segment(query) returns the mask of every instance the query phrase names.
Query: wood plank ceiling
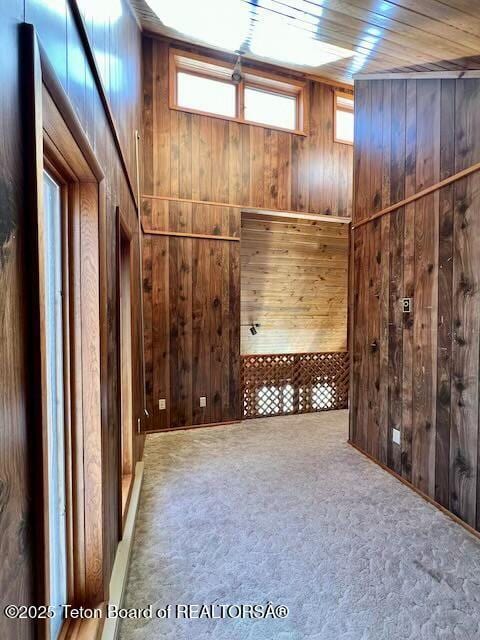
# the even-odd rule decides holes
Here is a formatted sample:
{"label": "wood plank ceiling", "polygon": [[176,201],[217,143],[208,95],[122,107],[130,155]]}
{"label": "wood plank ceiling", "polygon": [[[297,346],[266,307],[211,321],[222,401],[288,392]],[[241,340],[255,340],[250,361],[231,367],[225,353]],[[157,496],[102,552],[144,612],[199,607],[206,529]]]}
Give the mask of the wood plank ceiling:
{"label": "wood plank ceiling", "polygon": [[[336,62],[315,67],[290,64],[278,60],[259,58],[246,48],[245,58],[266,61],[314,75],[318,75],[338,81],[351,82],[353,74],[389,71],[400,68],[415,71],[438,71],[480,68],[480,2],[468,0],[243,0],[237,2],[251,5],[252,24],[269,20],[272,15],[299,30],[307,45],[311,38],[354,51],[354,56]],[[197,44],[212,45],[208,40],[196,40],[164,26],[145,0],[131,0],[144,30]],[[163,0],[170,3],[176,0]]]}

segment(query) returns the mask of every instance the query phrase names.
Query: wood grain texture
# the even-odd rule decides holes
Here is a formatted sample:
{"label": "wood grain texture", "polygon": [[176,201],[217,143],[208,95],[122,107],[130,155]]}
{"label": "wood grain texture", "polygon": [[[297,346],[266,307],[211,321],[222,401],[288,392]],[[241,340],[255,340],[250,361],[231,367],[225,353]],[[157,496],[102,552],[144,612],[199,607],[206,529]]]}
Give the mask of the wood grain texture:
{"label": "wood grain texture", "polygon": [[[0,77],[2,85],[2,100],[0,106],[0,129],[3,142],[0,151],[0,339],[1,348],[0,375],[0,598],[2,602],[20,602],[26,605],[33,600],[35,583],[31,517],[32,513],[29,459],[30,426],[28,408],[27,389],[29,382],[29,351],[32,343],[28,341],[25,319],[30,311],[26,294],[27,284],[26,258],[28,252],[24,192],[20,114],[21,76],[17,52],[19,45],[18,23],[23,19],[23,1],[2,2],[2,19],[0,23],[0,38],[5,49],[12,52],[0,67]],[[17,637],[21,640],[33,639],[34,625],[0,616],[0,636],[5,637]]]}
{"label": "wood grain texture", "polygon": [[[241,354],[325,352],[346,350],[346,321],[348,253],[348,225],[295,220],[287,221],[279,218],[244,213],[242,217],[241,250]],[[252,336],[249,329],[253,322],[260,324],[257,335]]]}
{"label": "wood grain texture", "polygon": [[[384,5],[377,5],[369,0],[331,0],[322,4],[322,18],[315,27],[315,34],[319,39],[357,52],[354,57],[336,61],[313,69],[314,73],[339,81],[351,82],[352,75],[359,72],[366,73],[384,72],[401,68],[412,71],[437,71],[479,68],[478,60],[480,20],[480,13],[477,4],[464,0],[451,0],[440,2],[429,0],[402,0]],[[181,37],[177,32],[164,26],[145,0],[132,0],[144,28],[149,31],[175,38]],[[304,11],[308,12],[308,5],[302,5],[302,13],[287,5],[280,4],[275,10],[276,16],[294,24],[299,33],[311,38],[311,24],[305,21]],[[255,20],[261,21],[269,17],[269,12],[260,10],[255,13]],[[292,67],[311,74],[312,68],[297,64]],[[256,60],[255,53],[247,50],[245,58]]]}
{"label": "wood grain texture", "polygon": [[[97,580],[92,582],[92,589],[108,587],[108,581],[118,541],[116,462],[119,422],[117,399],[115,304],[116,287],[115,208],[118,204],[134,224],[135,209],[109,129],[108,123],[68,2],[61,0],[54,5],[44,0],[1,2],[0,40],[8,53],[1,66],[2,98],[0,106],[0,126],[2,141],[0,152],[0,339],[2,346],[0,373],[0,538],[1,543],[0,598],[1,602],[28,603],[33,601],[33,585],[39,581],[39,562],[33,558],[33,546],[37,535],[36,524],[32,519],[32,495],[29,470],[35,468],[37,451],[29,451],[33,425],[31,421],[32,398],[28,384],[29,369],[32,363],[30,349],[36,348],[29,334],[27,299],[27,274],[33,267],[31,254],[24,249],[32,212],[25,207],[24,162],[31,157],[22,153],[23,145],[20,117],[25,96],[21,94],[22,78],[20,66],[18,25],[25,20],[35,26],[41,44],[69,99],[105,174],[105,189],[101,194],[105,227],[101,234],[105,250],[102,254],[102,284],[105,288],[106,296],[96,294],[105,342],[101,352],[107,361],[100,394],[107,399],[102,415],[102,442],[91,443],[92,448],[102,446],[105,454],[103,492],[104,515],[101,528],[90,531],[87,535],[104,538],[105,560],[104,576],[97,566],[98,558],[90,558]],[[123,150],[133,177],[134,173],[133,129],[140,129],[140,32],[127,2],[120,0],[121,15],[100,21],[95,18],[93,4],[79,2],[118,128]],[[9,621],[3,615],[0,619],[0,636],[22,640],[33,637],[34,625],[26,621]],[[135,397],[136,411],[140,411],[141,390],[137,389]],[[136,456],[140,455],[143,438],[136,438]],[[85,350],[93,357],[90,342],[84,341]],[[139,343],[135,342],[139,360]],[[138,272],[138,253],[135,258]]]}
{"label": "wood grain texture", "polygon": [[[219,239],[165,236],[146,233],[145,238],[144,267],[144,302],[148,311],[145,317],[145,335],[147,382],[147,404],[152,409],[146,430],[158,430],[196,425],[229,422],[240,418],[239,345],[240,307],[240,244]],[[192,232],[211,230],[235,236],[239,234],[239,211],[227,208],[169,202],[162,205],[160,214],[156,209],[151,213],[156,225],[168,230],[184,229]],[[200,407],[201,396],[207,397],[207,407]],[[165,399],[165,409],[160,409],[158,402]]]}
{"label": "wood grain texture", "polygon": [[[479,528],[479,484],[478,461],[479,431],[478,398],[480,313],[478,295],[480,176],[474,172],[416,200],[379,219],[389,225],[389,234],[382,228],[380,241],[375,220],[353,230],[353,337],[351,441],[379,461],[387,450],[387,466],[474,528]],[[480,84],[479,79],[411,80],[360,80],[356,92],[358,144],[355,151],[356,175],[354,225],[378,205],[380,151],[384,162],[382,207],[389,206],[480,162],[479,114]],[[383,384],[376,390],[376,366],[369,351],[378,321],[381,328],[388,324],[388,343],[380,338],[380,366],[388,368],[388,394]],[[403,296],[413,298],[413,313],[405,315],[400,307]],[[384,144],[381,151],[371,125],[381,123]],[[373,404],[378,402],[382,422],[376,430]],[[388,316],[382,303],[376,306],[374,290],[382,301],[388,296]],[[392,442],[393,427],[401,432],[400,447]],[[383,272],[383,256],[388,255],[388,273]],[[380,250],[380,271],[375,259]]]}
{"label": "wood grain texture", "polygon": [[144,122],[144,162],[147,170],[143,193],[147,195],[160,195],[282,210],[305,211],[321,214],[347,216],[351,214],[353,153],[351,146],[334,142],[333,126],[334,108],[334,90],[331,86],[311,81],[307,82],[307,128],[311,134],[306,137],[252,125],[230,122],[216,118],[168,109],[168,43],[152,38],[144,37],[144,104],[146,111]]}

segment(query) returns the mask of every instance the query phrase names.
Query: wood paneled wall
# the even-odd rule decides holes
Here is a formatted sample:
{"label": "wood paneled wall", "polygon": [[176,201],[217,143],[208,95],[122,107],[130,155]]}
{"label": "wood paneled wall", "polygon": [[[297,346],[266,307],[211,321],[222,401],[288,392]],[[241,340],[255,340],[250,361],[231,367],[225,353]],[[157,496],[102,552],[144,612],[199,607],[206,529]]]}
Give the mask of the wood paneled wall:
{"label": "wood paneled wall", "polygon": [[351,216],[353,151],[351,146],[333,142],[334,91],[331,86],[309,81],[307,88],[306,122],[307,136],[296,135],[271,129],[173,110],[168,108],[168,42],[145,36],[143,41],[144,73],[144,194],[167,196],[272,209],[302,211],[343,216]]}
{"label": "wood paneled wall", "polygon": [[[168,43],[153,37],[143,37],[144,82],[143,121],[143,189],[142,214],[145,229],[214,235],[239,235],[240,209],[228,205],[242,205],[272,209],[349,216],[351,211],[353,147],[333,142],[334,91],[331,86],[309,81],[307,87],[306,136],[169,109]],[[217,240],[169,238],[147,234],[145,244],[145,345],[150,429],[223,421],[239,418],[240,243]],[[337,274],[345,280],[346,269],[345,238],[338,242],[342,263]],[[150,195],[226,204],[221,206],[154,199]],[[271,344],[284,337],[272,326],[268,351],[285,350],[285,344],[272,348]],[[324,248],[325,258],[322,268],[335,261],[330,246]],[[344,317],[334,327],[342,336],[335,341],[344,344]],[[200,395],[207,395],[207,409],[200,412],[198,407]],[[158,410],[159,398],[167,399],[167,410]],[[258,253],[258,244],[248,246],[244,251]],[[324,347],[308,343],[302,350]],[[251,292],[244,291],[245,300],[251,299]],[[258,260],[251,256],[256,268]],[[338,297],[345,301],[345,292]]]}
{"label": "wood paneled wall", "polygon": [[[205,239],[156,235],[160,231],[225,236],[239,239],[240,213],[233,208],[170,202],[157,202],[143,219],[144,229],[151,231],[144,236],[144,305],[147,406],[150,416],[146,428],[153,430],[230,421],[240,419],[239,325],[240,321],[240,242],[233,240]],[[207,400],[206,408],[200,408],[200,396],[205,396]],[[159,399],[165,399],[165,409],[159,409]]]}
{"label": "wood paneled wall", "polygon": [[[480,176],[477,172],[394,212],[353,230],[351,351],[353,356],[350,439],[360,448],[389,467],[473,527],[480,529],[479,400],[480,267]],[[414,80],[362,80],[356,83],[355,211],[354,223],[480,161],[480,79]],[[401,297],[413,297],[413,314],[402,313]],[[392,428],[401,431],[401,445],[392,443]]]}
{"label": "wood paneled wall", "polygon": [[[33,548],[35,525],[31,518],[32,490],[30,472],[35,469],[35,451],[29,451],[32,429],[28,388],[29,368],[28,296],[26,289],[26,272],[33,268],[25,251],[25,240],[31,212],[24,209],[23,161],[29,162],[22,152],[23,142],[20,115],[22,105],[19,40],[19,24],[24,21],[35,24],[40,42],[72,103],[106,176],[106,245],[107,279],[101,284],[106,288],[108,325],[101,327],[106,336],[107,353],[103,354],[107,372],[102,391],[107,429],[104,435],[104,496],[105,514],[103,534],[107,551],[104,579],[107,585],[119,536],[117,502],[118,493],[117,458],[120,423],[117,408],[117,388],[116,280],[115,207],[120,206],[135,233],[137,222],[135,208],[85,50],[75,24],[71,2],[60,0],[54,3],[43,0],[11,0],[1,2],[0,41],[5,54],[0,69],[2,96],[0,103],[0,326],[0,565],[0,602],[20,604],[32,602],[37,576]],[[104,3],[79,2],[92,46],[118,129],[129,172],[134,185],[135,168],[134,129],[140,129],[140,33],[127,2],[110,3],[116,10],[110,16]],[[14,621],[0,615],[0,637],[21,640],[34,637],[34,623],[24,620]],[[137,316],[134,334],[134,347],[138,356],[135,360],[135,413],[140,416],[142,409],[140,354],[140,322]],[[135,308],[139,309],[139,279],[133,282]],[[138,234],[134,241],[134,261],[138,268]],[[140,455],[143,438],[137,438],[136,457]]]}
{"label": "wood paneled wall", "polygon": [[[344,224],[292,219],[288,220],[245,212],[242,216],[241,245],[241,353],[247,354],[296,353],[342,351],[346,349],[347,335],[347,311],[348,225]],[[252,323],[260,324],[256,335],[252,336],[249,329]]]}

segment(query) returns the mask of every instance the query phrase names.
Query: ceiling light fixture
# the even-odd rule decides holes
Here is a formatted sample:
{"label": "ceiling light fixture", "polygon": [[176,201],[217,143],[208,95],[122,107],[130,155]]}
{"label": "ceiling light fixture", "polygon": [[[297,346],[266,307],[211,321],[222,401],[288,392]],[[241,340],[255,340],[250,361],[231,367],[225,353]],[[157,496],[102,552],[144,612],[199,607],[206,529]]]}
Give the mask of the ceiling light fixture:
{"label": "ceiling light fixture", "polygon": [[239,53],[237,60],[235,64],[231,78],[233,83],[236,84],[240,84],[243,78],[242,73],[241,56],[241,52],[237,52]]}

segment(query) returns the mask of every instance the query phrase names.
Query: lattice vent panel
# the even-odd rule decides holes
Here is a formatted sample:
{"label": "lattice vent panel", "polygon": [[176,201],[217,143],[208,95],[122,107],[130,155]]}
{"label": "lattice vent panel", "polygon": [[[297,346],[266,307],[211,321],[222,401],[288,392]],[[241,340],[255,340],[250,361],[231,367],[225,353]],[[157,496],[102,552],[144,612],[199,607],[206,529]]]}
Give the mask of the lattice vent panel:
{"label": "lattice vent panel", "polygon": [[247,355],[242,357],[243,418],[251,418],[312,412],[346,408],[348,402],[349,364],[348,353],[344,352],[326,353]]}

